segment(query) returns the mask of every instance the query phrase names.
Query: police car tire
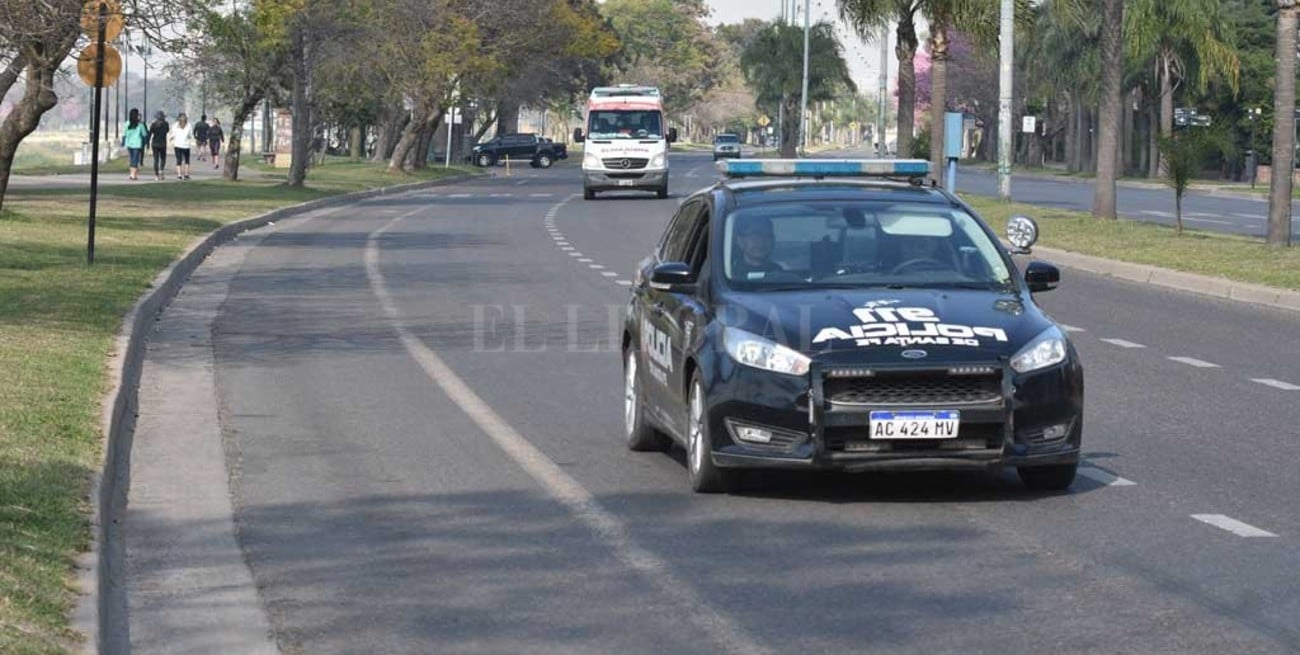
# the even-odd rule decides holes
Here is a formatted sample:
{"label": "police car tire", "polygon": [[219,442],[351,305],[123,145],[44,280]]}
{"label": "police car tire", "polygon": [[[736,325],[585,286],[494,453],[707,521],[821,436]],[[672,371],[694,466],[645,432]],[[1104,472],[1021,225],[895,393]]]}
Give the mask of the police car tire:
{"label": "police car tire", "polygon": [[1018,467],[1017,473],[1025,487],[1034,491],[1059,491],[1067,489],[1072,483],[1076,476],[1078,464],[1077,462],[1068,464],[1043,466],[1034,466]]}
{"label": "police car tire", "polygon": [[[630,382],[634,387],[631,391],[635,396],[634,414],[629,424],[626,414],[624,425],[627,446],[630,450],[640,452],[665,452],[671,447],[671,439],[657,431],[646,422],[644,414],[644,404],[639,376],[635,375],[640,371],[638,351],[635,347],[628,347],[624,360],[625,403],[629,392],[628,386]],[[634,374],[629,377],[629,372]],[[625,404],[624,410],[628,409]]]}
{"label": "police car tire", "polygon": [[[696,428],[695,403],[697,395],[703,403],[703,389],[698,372],[693,374],[688,401],[688,421],[686,438],[687,454],[687,468],[692,488],[696,493],[723,493],[731,491],[736,485],[740,472],[734,470],[719,468],[713,463],[711,455],[712,445],[707,420],[700,420],[698,428],[700,432],[698,439],[693,439],[693,432]],[[703,452],[697,454],[695,448],[704,448]]]}

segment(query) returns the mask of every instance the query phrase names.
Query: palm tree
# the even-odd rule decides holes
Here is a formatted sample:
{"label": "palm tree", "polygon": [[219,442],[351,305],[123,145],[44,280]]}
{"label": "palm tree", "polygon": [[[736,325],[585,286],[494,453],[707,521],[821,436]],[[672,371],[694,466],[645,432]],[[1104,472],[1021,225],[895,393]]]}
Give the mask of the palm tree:
{"label": "palm tree", "polygon": [[[1128,0],[1124,29],[1130,58],[1151,65],[1158,79],[1160,107],[1160,134],[1169,137],[1173,129],[1174,91],[1185,82],[1190,82],[1195,90],[1205,89],[1211,79],[1226,79],[1235,92],[1238,86],[1240,65],[1238,57],[1226,34],[1228,22],[1223,12],[1220,0]],[[1279,0],[1279,5],[1295,3]]]}
{"label": "palm tree", "polygon": [[1285,247],[1290,245],[1292,194],[1292,176],[1295,168],[1294,157],[1294,124],[1290,117],[1294,116],[1296,101],[1296,62],[1297,30],[1300,11],[1296,0],[1275,0],[1278,10],[1276,47],[1274,116],[1279,118],[1275,121],[1273,140],[1273,151],[1269,219],[1267,231],[1267,243],[1274,246]]}
{"label": "palm tree", "polygon": [[[798,120],[803,69],[802,63],[804,32],[802,27],[773,22],[765,27],[742,53],[741,68],[747,83],[754,92],[759,106],[783,105],[787,117],[797,117],[784,123],[781,136],[781,156],[791,158],[797,156],[798,136]],[[856,92],[832,24],[820,22],[811,27],[809,38],[809,66],[808,103],[831,100],[841,91]]]}
{"label": "palm tree", "polygon": [[[1098,157],[1092,213],[1094,217],[1113,220],[1117,219],[1117,192],[1116,185],[1118,174],[1122,100],[1122,87],[1124,74],[1123,31],[1124,0],[1103,0],[1101,39],[1102,78],[1098,122]],[[1181,233],[1181,213],[1178,226]]]}
{"label": "palm tree", "polygon": [[[919,46],[916,24],[917,17],[928,0],[837,0],[840,17],[857,31],[859,36],[870,42],[876,38],[881,30],[897,22],[895,54],[899,60],[898,75],[897,149],[900,156],[906,156],[911,152],[915,119],[915,56]],[[884,136],[880,135],[880,142],[884,145]]]}

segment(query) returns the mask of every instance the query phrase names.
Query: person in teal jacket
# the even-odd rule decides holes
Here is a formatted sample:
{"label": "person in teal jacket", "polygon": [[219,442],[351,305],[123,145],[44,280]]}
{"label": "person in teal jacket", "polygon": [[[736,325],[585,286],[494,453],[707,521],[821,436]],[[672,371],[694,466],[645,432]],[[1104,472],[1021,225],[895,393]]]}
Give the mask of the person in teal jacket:
{"label": "person in teal jacket", "polygon": [[129,112],[128,120],[125,131],[122,137],[122,145],[127,148],[129,156],[129,179],[138,181],[138,170],[142,162],[145,145],[148,138],[148,130],[140,119],[140,109],[132,108]]}

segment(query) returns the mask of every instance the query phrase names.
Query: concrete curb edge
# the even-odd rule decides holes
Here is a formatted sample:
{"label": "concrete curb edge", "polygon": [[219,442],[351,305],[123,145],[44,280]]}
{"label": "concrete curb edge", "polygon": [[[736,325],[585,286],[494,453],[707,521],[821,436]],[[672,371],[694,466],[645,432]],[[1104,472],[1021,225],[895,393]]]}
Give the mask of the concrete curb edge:
{"label": "concrete curb edge", "polygon": [[293,205],[227,224],[196,240],[150,283],[150,289],[127,312],[114,342],[108,365],[110,388],[102,402],[100,424],[105,446],[100,470],[93,474],[87,500],[90,507],[91,547],[77,558],[76,567],[80,594],[72,615],[72,627],[84,637],[82,652],[89,654],[122,655],[130,652],[124,573],[125,555],[118,523],[125,506],[129,487],[131,443],[138,407],[137,390],[143,365],[146,343],[154,322],[199,265],[217,247],[235,238],[239,234],[284,218],[381,196],[411,192],[471,180],[475,175],[458,175],[443,178],[330,196]]}
{"label": "concrete curb edge", "polygon": [[1300,291],[1291,290],[1235,281],[1219,277],[1177,271],[1157,266],[1124,262],[1047,247],[1034,247],[1034,255],[1049,259],[1055,264],[1092,273],[1140,283],[1240,302],[1300,312]]}

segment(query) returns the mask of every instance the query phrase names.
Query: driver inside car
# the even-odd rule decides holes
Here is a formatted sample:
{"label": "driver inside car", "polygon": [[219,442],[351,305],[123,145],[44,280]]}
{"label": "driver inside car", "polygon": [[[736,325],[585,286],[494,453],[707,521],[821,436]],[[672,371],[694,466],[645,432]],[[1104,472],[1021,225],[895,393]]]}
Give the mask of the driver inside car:
{"label": "driver inside car", "polygon": [[894,271],[919,268],[930,270],[948,269],[952,268],[950,254],[945,254],[938,238],[919,236],[907,236],[894,239],[897,253]]}
{"label": "driver inside car", "polygon": [[733,278],[742,280],[761,279],[772,273],[783,272],[784,268],[771,260],[774,243],[774,229],[770,219],[760,216],[742,216],[735,226],[736,251],[740,254],[733,265]]}

